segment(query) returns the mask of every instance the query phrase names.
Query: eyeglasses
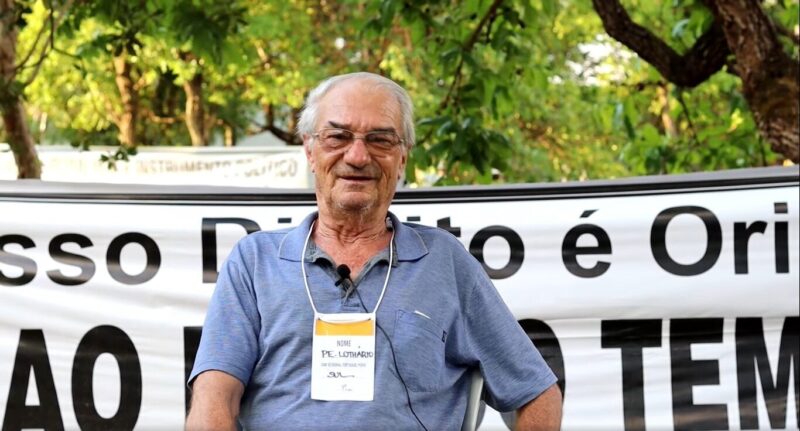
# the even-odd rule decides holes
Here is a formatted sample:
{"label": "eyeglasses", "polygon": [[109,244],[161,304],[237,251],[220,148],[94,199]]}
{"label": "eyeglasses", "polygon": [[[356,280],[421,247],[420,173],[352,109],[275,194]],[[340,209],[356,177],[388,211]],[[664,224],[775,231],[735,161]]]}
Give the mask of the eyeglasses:
{"label": "eyeglasses", "polygon": [[325,149],[332,150],[339,150],[347,147],[358,139],[362,139],[367,149],[380,152],[388,152],[405,142],[394,131],[373,131],[361,134],[345,129],[337,128],[324,128],[313,134],[311,136],[318,140]]}

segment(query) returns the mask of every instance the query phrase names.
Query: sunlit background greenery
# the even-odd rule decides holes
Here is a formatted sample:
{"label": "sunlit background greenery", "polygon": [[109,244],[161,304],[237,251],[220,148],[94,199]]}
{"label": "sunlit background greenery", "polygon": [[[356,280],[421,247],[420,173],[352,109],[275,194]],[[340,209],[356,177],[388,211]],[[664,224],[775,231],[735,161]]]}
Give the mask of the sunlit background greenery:
{"label": "sunlit background greenery", "polygon": [[[119,145],[118,134],[123,105],[115,76],[114,60],[129,62],[137,106],[136,141],[119,149],[118,158],[144,145],[192,146],[185,119],[185,82],[201,75],[205,145],[234,145],[245,136],[271,129],[291,143],[294,118],[308,90],[328,75],[365,70],[387,75],[408,89],[415,103],[419,137],[407,173],[411,183],[435,180],[439,184],[559,181],[712,170],[777,164],[782,160],[759,135],[740,89],[739,78],[723,69],[695,88],[680,88],[665,81],[656,70],[607,35],[589,0],[506,1],[488,16],[491,1],[471,0],[456,2],[383,0],[379,1],[147,0],[133,1],[104,0],[74,4],[61,18],[37,0],[25,11],[17,55],[41,49],[43,29],[62,18],[45,61],[21,72],[39,74],[23,92],[33,134],[39,144]],[[633,19],[658,35],[678,52],[685,52],[714,20],[699,0],[628,0],[623,2]],[[798,28],[798,1],[764,1],[764,8],[773,19],[789,30]],[[796,60],[798,46],[788,43],[786,48]]]}

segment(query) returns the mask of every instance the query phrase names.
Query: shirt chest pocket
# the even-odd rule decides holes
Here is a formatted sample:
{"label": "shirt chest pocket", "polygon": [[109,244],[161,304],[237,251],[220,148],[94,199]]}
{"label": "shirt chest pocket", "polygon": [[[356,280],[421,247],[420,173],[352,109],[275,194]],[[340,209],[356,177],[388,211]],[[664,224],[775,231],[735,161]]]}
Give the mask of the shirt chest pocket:
{"label": "shirt chest pocket", "polygon": [[398,310],[394,329],[393,342],[397,366],[400,376],[409,390],[417,392],[432,392],[440,390],[442,385],[445,366],[445,347],[446,333],[438,324],[428,317],[417,312],[409,312],[402,310]]}

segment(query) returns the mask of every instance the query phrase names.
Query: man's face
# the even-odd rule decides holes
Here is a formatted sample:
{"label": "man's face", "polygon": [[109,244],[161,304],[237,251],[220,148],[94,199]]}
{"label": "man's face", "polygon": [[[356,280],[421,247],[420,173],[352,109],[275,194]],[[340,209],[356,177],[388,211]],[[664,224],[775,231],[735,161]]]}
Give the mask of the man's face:
{"label": "man's face", "polygon": [[[304,136],[306,154],[315,177],[319,205],[335,211],[368,213],[376,209],[383,212],[387,209],[394,194],[397,182],[405,166],[407,154],[405,145],[398,145],[388,151],[377,151],[360,138],[341,149],[332,150],[327,148],[311,136]],[[326,128],[338,128],[350,130],[360,136],[365,133],[377,131],[393,131],[402,137],[400,106],[388,90],[364,81],[352,80],[341,83],[327,93],[319,102],[316,131]]]}

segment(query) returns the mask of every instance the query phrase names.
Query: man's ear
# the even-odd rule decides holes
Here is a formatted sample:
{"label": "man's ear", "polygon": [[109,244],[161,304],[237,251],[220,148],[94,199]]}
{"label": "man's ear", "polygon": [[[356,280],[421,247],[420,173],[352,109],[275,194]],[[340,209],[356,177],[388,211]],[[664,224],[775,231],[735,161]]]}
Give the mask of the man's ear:
{"label": "man's ear", "polygon": [[404,146],[401,157],[400,166],[398,172],[398,180],[400,180],[404,177],[408,156],[409,148]]}
{"label": "man's ear", "polygon": [[315,165],[314,160],[311,153],[311,148],[313,139],[307,134],[303,134],[302,137],[304,149],[305,154],[310,168],[312,172],[315,172]]}

